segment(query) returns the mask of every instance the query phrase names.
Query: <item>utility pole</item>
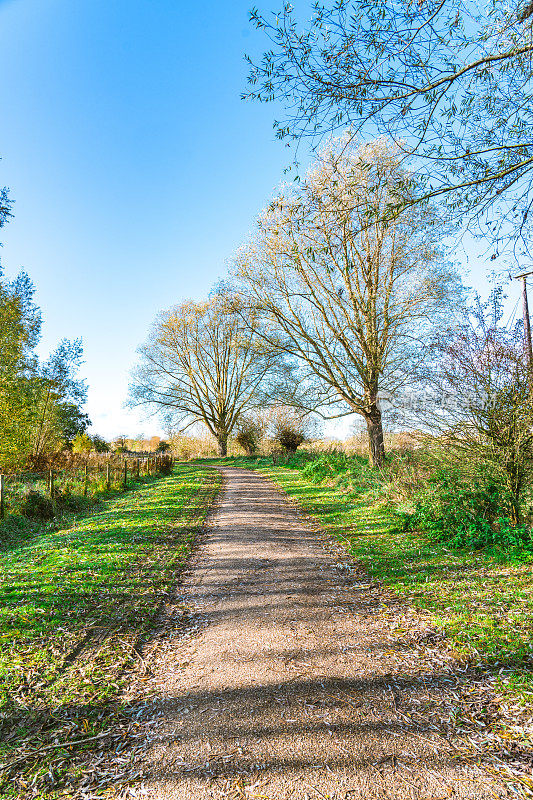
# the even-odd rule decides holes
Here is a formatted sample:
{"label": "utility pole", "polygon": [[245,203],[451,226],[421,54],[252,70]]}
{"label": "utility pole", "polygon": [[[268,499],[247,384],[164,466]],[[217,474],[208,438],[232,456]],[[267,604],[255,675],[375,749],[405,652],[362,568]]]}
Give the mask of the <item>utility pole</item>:
{"label": "utility pole", "polygon": [[514,276],[515,279],[521,279],[522,283],[522,295],[523,315],[524,327],[525,345],[527,353],[529,372],[530,370],[530,376],[533,370],[533,350],[531,328],[528,306],[526,278],[531,275],[533,275],[533,270]]}

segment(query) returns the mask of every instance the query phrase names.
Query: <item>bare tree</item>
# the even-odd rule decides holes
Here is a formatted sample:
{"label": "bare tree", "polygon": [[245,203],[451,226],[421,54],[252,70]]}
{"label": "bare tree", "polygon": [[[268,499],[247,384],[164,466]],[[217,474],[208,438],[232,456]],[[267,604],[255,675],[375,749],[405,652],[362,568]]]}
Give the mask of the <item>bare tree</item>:
{"label": "bare tree", "polygon": [[381,465],[385,453],[379,397],[381,390],[392,394],[412,379],[417,361],[422,357],[422,339],[460,293],[454,269],[444,261],[438,245],[443,229],[442,222],[427,204],[418,205],[399,217],[387,219],[383,211],[405,191],[409,178],[399,165],[401,154],[382,139],[355,149],[345,138],[331,143],[298,187],[284,191],[261,216],[252,239],[236,256],[236,278],[242,301],[264,319],[260,334],[269,346],[277,347],[300,364],[301,388],[295,401],[306,410],[318,409],[323,417],[354,413],[362,415],[367,423],[372,464]]}
{"label": "bare tree", "polygon": [[160,314],[153,327],[147,342],[140,349],[140,362],[135,371],[130,389],[130,406],[146,405],[178,424],[182,430],[198,422],[203,423],[217,440],[219,455],[226,456],[228,438],[240,416],[260,404],[274,366],[280,358],[255,335],[255,323],[249,319],[245,325],[234,304],[230,305],[217,293],[211,300],[199,303],[186,302]]}
{"label": "bare tree", "polygon": [[244,96],[264,102],[281,101],[286,113],[277,127],[279,137],[315,136],[350,125],[355,135],[377,133],[395,138],[406,155],[415,156],[424,190],[410,199],[445,195],[461,214],[485,223],[482,230],[494,238],[515,240],[519,231],[527,247],[533,200],[533,60],[533,2],[517,0],[508,4],[488,0],[473,4],[465,0],[399,0],[393,3],[388,0],[328,0],[314,4],[312,20],[302,24],[290,2],[282,2],[280,12],[270,15],[252,11],[251,19],[270,41],[262,59],[250,64],[250,91]]}

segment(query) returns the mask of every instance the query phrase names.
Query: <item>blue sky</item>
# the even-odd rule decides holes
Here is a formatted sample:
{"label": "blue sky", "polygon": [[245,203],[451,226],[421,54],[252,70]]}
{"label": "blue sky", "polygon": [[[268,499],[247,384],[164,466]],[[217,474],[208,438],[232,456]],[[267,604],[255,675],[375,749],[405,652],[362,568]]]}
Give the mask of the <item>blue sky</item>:
{"label": "blue sky", "polygon": [[292,156],[275,138],[272,127],[274,109],[241,102],[246,75],[243,53],[259,44],[248,21],[249,1],[189,3],[173,0],[11,0],[0,3],[0,184],[9,186],[15,203],[14,218],[3,231],[2,263],[8,276],[24,266],[34,281],[44,317],[43,351],[62,337],[83,337],[89,394],[88,409],[96,430],[104,435],[153,431],[155,425],[121,409],[135,352],[157,311],[183,299],[203,297],[225,270],[225,261],[242,241]]}
{"label": "blue sky", "polygon": [[0,184],[11,187],[15,217],[3,231],[2,263],[8,276],[25,267],[34,281],[45,321],[42,348],[44,353],[63,337],[83,337],[86,361],[83,370],[89,386],[88,410],[95,431],[105,436],[156,432],[158,425],[122,408],[137,349],[157,311],[187,298],[202,299],[225,270],[225,262],[243,239],[291,160],[291,151],[274,138],[272,124],[277,109],[243,102],[239,97],[246,85],[245,52],[259,51],[264,43],[247,21],[251,0],[188,2],[165,0],[0,0]]}

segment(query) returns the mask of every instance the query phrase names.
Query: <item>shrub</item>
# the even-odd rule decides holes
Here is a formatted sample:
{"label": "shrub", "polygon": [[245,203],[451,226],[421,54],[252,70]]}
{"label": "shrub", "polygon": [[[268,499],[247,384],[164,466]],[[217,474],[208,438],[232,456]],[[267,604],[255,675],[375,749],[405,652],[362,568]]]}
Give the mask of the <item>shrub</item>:
{"label": "shrub", "polygon": [[283,449],[291,452],[295,452],[301,443],[302,444],[305,440],[305,435],[301,432],[285,426],[281,426],[276,432],[275,437]]}
{"label": "shrub", "polygon": [[85,433],[81,433],[76,435],[72,443],[72,452],[75,454],[86,454],[90,453],[93,448],[93,442],[89,436]]}
{"label": "shrub", "polygon": [[316,456],[304,466],[303,473],[305,477],[317,483],[328,478],[332,478],[349,471],[350,459],[343,453],[339,453],[325,453]]}
{"label": "shrub", "polygon": [[480,548],[493,545],[505,548],[533,546],[531,532],[526,526],[513,524],[508,513],[513,501],[501,484],[491,479],[474,478],[469,482],[462,476],[441,471],[434,476],[425,493],[416,501],[414,513],[405,516],[405,528],[410,529],[420,528],[430,533],[435,539],[449,544],[454,547]]}
{"label": "shrub", "polygon": [[54,497],[55,506],[59,513],[68,512],[73,513],[81,510],[87,506],[88,500],[80,494],[72,494],[68,488],[67,489],[63,489],[63,491],[56,489]]}
{"label": "shrub", "polygon": [[286,406],[279,406],[272,412],[270,423],[272,434],[272,440],[280,446],[285,452],[294,453],[303,442],[309,441],[316,428],[315,424],[309,415],[296,409]]}
{"label": "shrub", "polygon": [[46,521],[51,520],[54,516],[54,509],[52,501],[42,494],[36,491],[30,491],[27,495],[22,505],[21,510],[21,514],[31,519],[37,519],[41,521]]}
{"label": "shrub", "polygon": [[95,434],[92,438],[92,449],[98,453],[109,452],[111,448],[107,442],[101,437]]}
{"label": "shrub", "polygon": [[167,456],[161,459],[159,468],[159,472],[164,475],[170,475],[172,472],[173,466],[171,458]]}
{"label": "shrub", "polygon": [[244,418],[239,421],[237,429],[236,441],[248,456],[254,456],[258,449],[264,433],[264,426],[259,422]]}

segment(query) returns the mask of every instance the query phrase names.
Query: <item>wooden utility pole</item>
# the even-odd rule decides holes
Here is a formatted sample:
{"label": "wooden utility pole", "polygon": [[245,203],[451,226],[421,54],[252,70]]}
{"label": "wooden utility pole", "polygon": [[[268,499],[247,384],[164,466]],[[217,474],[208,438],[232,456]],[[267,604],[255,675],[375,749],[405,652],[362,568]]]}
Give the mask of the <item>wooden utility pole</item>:
{"label": "wooden utility pole", "polygon": [[526,348],[530,380],[530,383],[533,387],[533,351],[531,327],[528,304],[526,278],[531,275],[533,275],[533,270],[514,276],[517,279],[521,279],[522,283],[522,295],[523,317],[524,326],[525,348]]}

